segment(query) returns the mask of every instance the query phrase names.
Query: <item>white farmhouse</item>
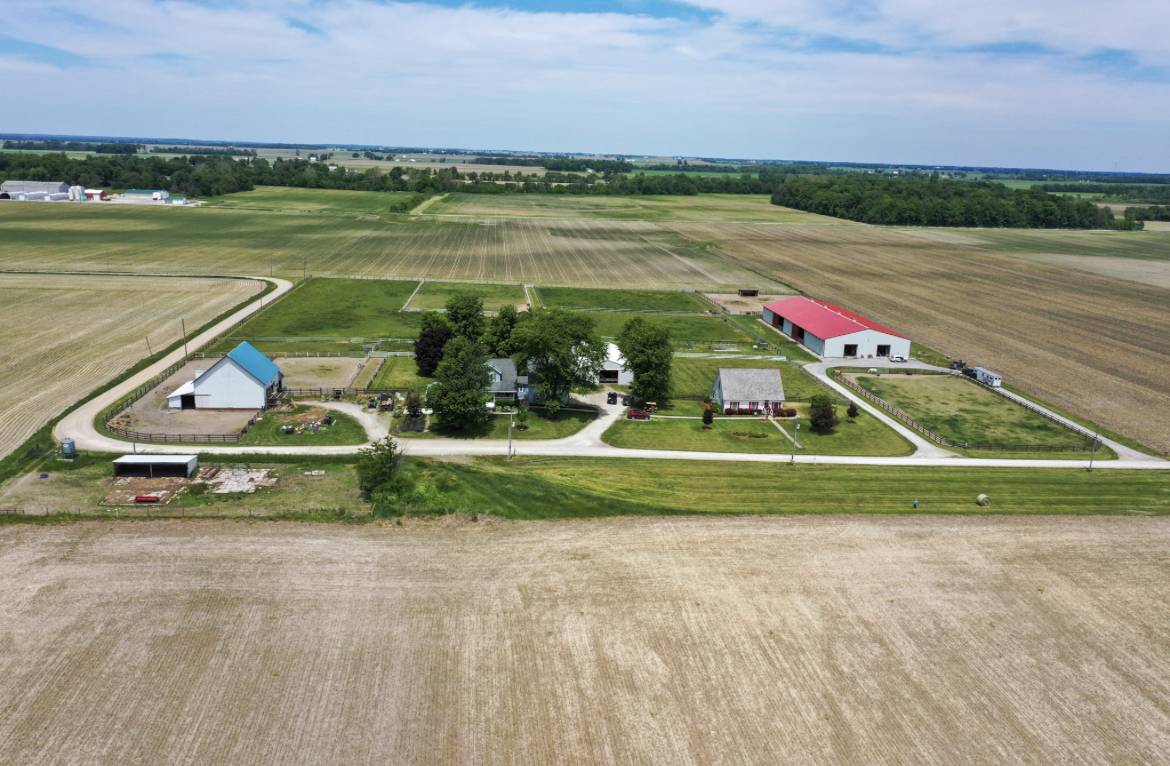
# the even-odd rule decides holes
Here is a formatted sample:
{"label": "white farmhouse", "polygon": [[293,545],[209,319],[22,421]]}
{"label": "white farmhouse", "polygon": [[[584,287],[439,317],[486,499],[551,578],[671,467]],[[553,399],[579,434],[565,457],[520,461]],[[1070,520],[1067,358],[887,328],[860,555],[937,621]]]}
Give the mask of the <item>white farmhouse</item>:
{"label": "white farmhouse", "polygon": [[265,408],[270,400],[283,389],[283,376],[278,366],[246,341],[241,343],[226,356],[216,361],[210,368],[198,372],[194,378],[168,395],[168,406],[173,409],[242,409],[257,410]]}

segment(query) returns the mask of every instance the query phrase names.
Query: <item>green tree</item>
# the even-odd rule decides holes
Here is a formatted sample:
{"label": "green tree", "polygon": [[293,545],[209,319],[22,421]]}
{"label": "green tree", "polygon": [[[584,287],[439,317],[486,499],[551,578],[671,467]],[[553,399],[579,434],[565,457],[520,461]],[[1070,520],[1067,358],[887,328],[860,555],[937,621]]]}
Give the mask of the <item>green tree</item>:
{"label": "green tree", "polygon": [[635,374],[630,390],[634,396],[643,401],[664,401],[668,399],[671,391],[671,370],[673,355],[669,333],[666,326],[635,316],[626,323],[617,339],[617,343],[629,369]]}
{"label": "green tree", "polygon": [[380,489],[390,486],[394,480],[400,467],[402,454],[391,437],[387,437],[359,451],[356,465],[359,487],[365,497],[369,497]]}
{"label": "green tree", "polygon": [[855,402],[850,402],[846,412],[847,416],[851,421],[855,419],[859,416],[860,412],[859,408]]}
{"label": "green tree", "polygon": [[830,434],[838,424],[839,420],[832,397],[826,394],[818,394],[812,397],[809,411],[810,427],[813,432],[819,434]]}
{"label": "green tree", "polygon": [[708,430],[712,428],[714,419],[713,413],[709,405],[705,405],[702,417],[702,422],[705,430]]}
{"label": "green tree", "polygon": [[446,320],[442,315],[431,312],[423,315],[420,332],[414,346],[417,371],[419,375],[426,377],[433,376],[444,354],[444,349],[452,335],[452,331]]}
{"label": "green tree", "polygon": [[513,352],[512,333],[518,323],[518,315],[514,305],[506,304],[500,308],[495,316],[489,319],[483,337],[484,344],[489,354],[493,357],[509,357]]}
{"label": "green tree", "polygon": [[595,335],[593,319],[583,314],[555,308],[532,310],[518,323],[512,335],[518,369],[531,369],[535,382],[535,388],[539,398],[547,405],[553,402],[560,403],[567,397],[574,385],[589,385],[594,382],[606,356],[606,345]]}
{"label": "green tree", "polygon": [[443,358],[436,371],[437,383],[430,389],[429,402],[443,427],[459,430],[472,428],[483,423],[489,415],[487,410],[489,375],[486,365],[486,358],[479,343],[458,335],[447,344]]}
{"label": "green tree", "polygon": [[445,304],[446,316],[449,324],[456,335],[478,342],[482,337],[484,330],[484,324],[483,303],[481,298],[471,293],[461,292],[450,297]]}

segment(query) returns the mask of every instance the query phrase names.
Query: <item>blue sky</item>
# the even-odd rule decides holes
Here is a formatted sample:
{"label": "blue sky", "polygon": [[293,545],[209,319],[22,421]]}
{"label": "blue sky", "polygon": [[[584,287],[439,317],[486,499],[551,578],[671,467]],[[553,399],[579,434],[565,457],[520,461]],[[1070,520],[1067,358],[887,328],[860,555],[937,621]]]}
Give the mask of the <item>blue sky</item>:
{"label": "blue sky", "polygon": [[0,91],[6,95],[0,131],[101,134],[715,156],[1170,171],[1170,3],[1128,0],[1108,4],[1069,0],[583,0],[556,3],[527,0],[403,2],[368,0],[5,0],[0,31]]}

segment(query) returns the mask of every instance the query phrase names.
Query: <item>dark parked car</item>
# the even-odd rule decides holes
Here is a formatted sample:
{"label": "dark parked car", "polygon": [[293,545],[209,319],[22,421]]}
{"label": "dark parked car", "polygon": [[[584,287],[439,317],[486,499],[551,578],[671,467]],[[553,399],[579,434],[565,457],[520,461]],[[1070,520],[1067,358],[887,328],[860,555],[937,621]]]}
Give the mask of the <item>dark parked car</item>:
{"label": "dark parked car", "polygon": [[616,392],[610,391],[607,395],[607,404],[612,405],[616,404],[618,400],[618,396]]}
{"label": "dark parked car", "polygon": [[629,395],[622,395],[622,405],[627,407],[633,405],[633,397]]}

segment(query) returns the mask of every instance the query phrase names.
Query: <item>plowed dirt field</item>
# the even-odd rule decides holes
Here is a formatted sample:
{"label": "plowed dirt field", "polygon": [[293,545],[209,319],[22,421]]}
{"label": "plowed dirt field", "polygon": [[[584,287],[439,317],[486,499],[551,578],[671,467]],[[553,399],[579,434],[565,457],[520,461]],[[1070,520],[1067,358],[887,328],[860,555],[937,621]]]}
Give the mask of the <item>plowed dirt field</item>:
{"label": "plowed dirt field", "polygon": [[1162,763],[1170,747],[1170,518],[952,518],[908,516],[630,519],[541,523],[467,522],[354,527],[272,523],[152,522],[0,527],[0,763],[31,765],[64,763],[169,764],[603,763],[742,764]]}

